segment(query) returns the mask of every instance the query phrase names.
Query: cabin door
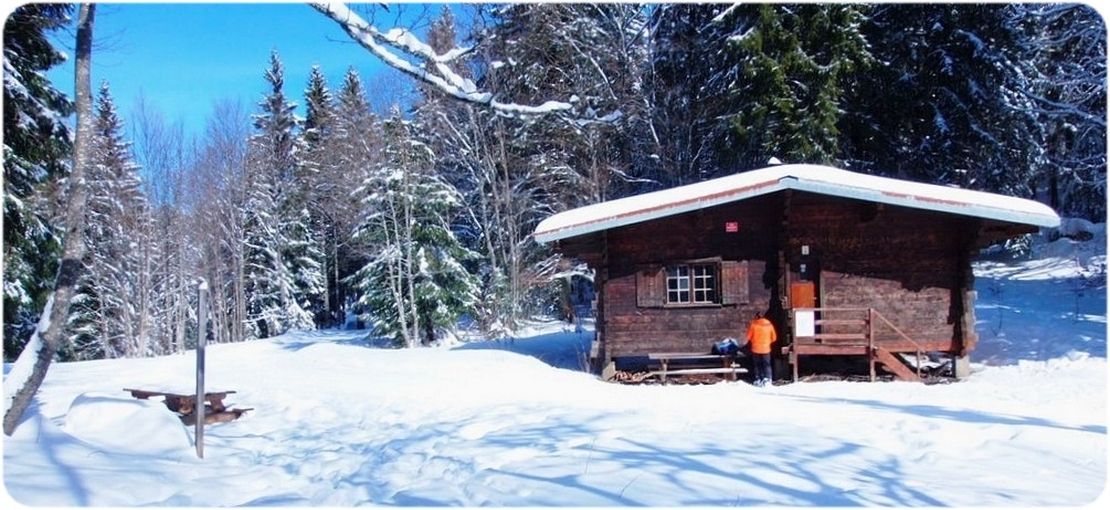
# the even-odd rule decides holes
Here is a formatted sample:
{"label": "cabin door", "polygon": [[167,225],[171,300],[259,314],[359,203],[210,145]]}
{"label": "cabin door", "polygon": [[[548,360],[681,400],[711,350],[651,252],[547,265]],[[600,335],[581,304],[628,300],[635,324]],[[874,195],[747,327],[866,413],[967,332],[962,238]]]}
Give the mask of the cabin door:
{"label": "cabin door", "polygon": [[819,291],[818,287],[820,271],[818,261],[815,255],[811,253],[807,246],[798,262],[794,265],[791,277],[790,290],[790,308],[816,308],[820,306]]}
{"label": "cabin door", "polygon": [[[821,307],[819,275],[820,271],[817,265],[816,256],[807,249],[796,263],[792,265],[790,275],[791,280],[789,286],[789,306],[791,310],[790,317],[795,317],[794,309],[812,309]],[[811,325],[805,330],[807,336],[818,332],[820,328]],[[810,321],[820,319],[820,312],[809,314]],[[796,330],[794,334],[802,332]]]}
{"label": "cabin door", "polygon": [[808,281],[791,282],[790,294],[791,298],[790,303],[791,308],[817,308],[816,291],[814,282]]}

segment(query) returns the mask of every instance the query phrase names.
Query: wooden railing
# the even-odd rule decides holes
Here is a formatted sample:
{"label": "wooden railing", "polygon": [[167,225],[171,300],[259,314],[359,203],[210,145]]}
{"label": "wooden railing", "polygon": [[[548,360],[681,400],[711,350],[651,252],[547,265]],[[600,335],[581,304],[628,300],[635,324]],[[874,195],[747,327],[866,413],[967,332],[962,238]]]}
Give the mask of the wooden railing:
{"label": "wooden railing", "polygon": [[[874,319],[877,318],[884,322],[889,328],[899,335],[902,339],[915,347],[915,354],[916,358],[915,369],[917,377],[921,378],[921,369],[924,353],[922,346],[907,335],[899,328],[873,308],[869,308],[869,312],[872,318],[869,336],[873,342]],[[872,381],[874,378],[874,371],[872,367]]]}
{"label": "wooden railing", "polygon": [[[914,348],[916,356],[915,373],[920,380],[922,361],[925,353],[924,348],[874,308],[818,307],[820,308],[797,308],[792,310],[790,319],[793,325],[797,312],[814,312],[814,335],[798,336],[796,331],[793,339],[794,343],[807,346],[806,351],[813,354],[865,354],[868,358],[870,378],[873,382],[876,376],[875,369],[876,358],[887,367],[897,371],[898,367],[892,365],[893,352],[883,349],[883,341],[876,341],[875,326],[880,322],[896,334],[900,339]],[[797,358],[798,350],[791,344],[790,349],[795,381],[797,379],[798,367]],[[854,314],[862,314],[861,318],[825,318],[831,315]],[[840,327],[838,332],[828,333],[821,330],[823,326]]]}

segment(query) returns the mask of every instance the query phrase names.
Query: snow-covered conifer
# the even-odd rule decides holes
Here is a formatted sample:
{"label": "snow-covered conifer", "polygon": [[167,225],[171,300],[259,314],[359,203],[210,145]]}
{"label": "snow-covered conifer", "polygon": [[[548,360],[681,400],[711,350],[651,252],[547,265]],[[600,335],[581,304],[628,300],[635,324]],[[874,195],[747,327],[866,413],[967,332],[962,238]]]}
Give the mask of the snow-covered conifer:
{"label": "snow-covered conifer", "polygon": [[863,69],[873,60],[860,30],[861,14],[858,7],[847,5],[818,5],[796,6],[762,4],[731,9],[721,21],[738,25],[737,35],[730,36],[727,51],[738,67],[738,78],[727,89],[727,95],[738,99],[729,118],[738,142],[724,159],[745,168],[759,168],[773,155],[795,162],[837,164],[841,142],[838,127],[843,109],[844,96],[854,73]]}
{"label": "snow-covered conifer", "polygon": [[282,333],[290,329],[312,329],[315,325],[310,309],[323,293],[322,255],[308,225],[309,217],[306,190],[300,188],[304,178],[304,169],[299,158],[302,145],[297,128],[299,122],[294,114],[295,104],[287,101],[283,91],[285,71],[275,50],[265,76],[271,89],[259,104],[262,111],[254,116],[255,135],[251,139],[248,185],[244,210],[246,247],[245,262],[245,294],[247,305],[247,319],[251,335],[263,338]]}
{"label": "snow-covered conifer", "polygon": [[86,246],[85,271],[79,283],[79,292],[75,297],[69,321],[73,356],[80,359],[145,356],[151,354],[144,326],[149,317],[143,317],[140,305],[146,298],[141,280],[149,274],[149,268],[144,265],[144,253],[149,255],[150,214],[148,205],[131,151],[131,143],[124,139],[122,121],[117,112],[107,84],[103,83],[97,98],[89,168],[87,216],[85,235]]}
{"label": "snow-covered conifer", "polygon": [[66,57],[51,45],[46,33],[64,27],[72,8],[69,4],[24,4],[14,9],[5,21],[3,39],[3,158],[4,162],[3,215],[3,332],[5,357],[14,360],[33,331],[54,282],[60,250],[58,226],[51,202],[57,183],[64,175],[72,144],[62,119],[72,111],[71,102],[46,79],[45,71],[61,63]]}
{"label": "snow-covered conifer", "polygon": [[842,125],[847,163],[852,169],[893,174],[905,178],[1028,197],[1030,176],[1042,154],[1035,117],[1028,111],[1028,100],[1018,91],[1024,87],[1021,26],[1010,22],[1005,4],[968,4],[964,5],[893,5],[872,9],[860,27],[878,64],[857,77]]}
{"label": "snow-covered conifer", "polygon": [[452,217],[461,204],[458,192],[433,171],[434,155],[427,145],[416,139],[412,126],[396,111],[385,124],[385,158],[372,172],[360,192],[364,197],[365,211],[358,232],[371,248],[371,260],[355,276],[361,295],[359,302],[378,333],[393,338],[399,344],[409,347],[433,342],[442,331],[452,329],[461,314],[471,309],[477,298],[477,281],[462,264],[475,255],[461,245],[451,228]]}

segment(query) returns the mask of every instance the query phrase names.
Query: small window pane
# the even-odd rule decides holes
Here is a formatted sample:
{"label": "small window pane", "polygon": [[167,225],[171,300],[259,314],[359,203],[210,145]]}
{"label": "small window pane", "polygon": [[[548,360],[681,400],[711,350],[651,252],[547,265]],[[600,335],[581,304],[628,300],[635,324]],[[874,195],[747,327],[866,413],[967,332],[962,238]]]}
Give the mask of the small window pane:
{"label": "small window pane", "polygon": [[694,302],[705,303],[713,303],[717,301],[716,280],[717,271],[715,265],[698,265],[692,267],[692,280]]}
{"label": "small window pane", "polygon": [[689,290],[691,285],[689,272],[690,272],[689,266],[679,265],[667,267],[667,299],[668,303],[690,303],[690,295]]}

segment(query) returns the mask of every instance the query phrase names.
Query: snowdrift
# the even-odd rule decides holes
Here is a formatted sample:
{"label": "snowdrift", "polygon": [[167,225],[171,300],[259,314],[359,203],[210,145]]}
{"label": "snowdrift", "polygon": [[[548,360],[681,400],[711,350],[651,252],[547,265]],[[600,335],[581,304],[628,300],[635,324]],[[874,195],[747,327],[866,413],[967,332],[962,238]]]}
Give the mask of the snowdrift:
{"label": "snowdrift", "polygon": [[192,456],[191,434],[161,403],[132,400],[120,389],[138,386],[188,393],[193,383],[193,356],[55,364],[24,424],[4,444],[4,486],[15,504],[56,506],[222,506],[245,505],[343,506],[366,505],[467,506],[769,506],[1065,506],[1090,504],[1103,493],[1107,481],[1106,281],[1087,277],[1086,268],[1105,258],[1104,244],[1083,259],[1088,243],[1061,237],[1070,252],[1023,259],[1001,256],[976,264],[980,339],[970,379],[952,384],[820,382],[756,389],[742,382],[700,386],[625,386],[601,382],[578,367],[592,334],[560,323],[541,323],[514,339],[408,350],[378,349],[359,331],[300,332],[262,341],[209,347],[207,385],[212,390],[237,390],[228,404],[256,408],[240,420],[207,428],[204,460]]}

